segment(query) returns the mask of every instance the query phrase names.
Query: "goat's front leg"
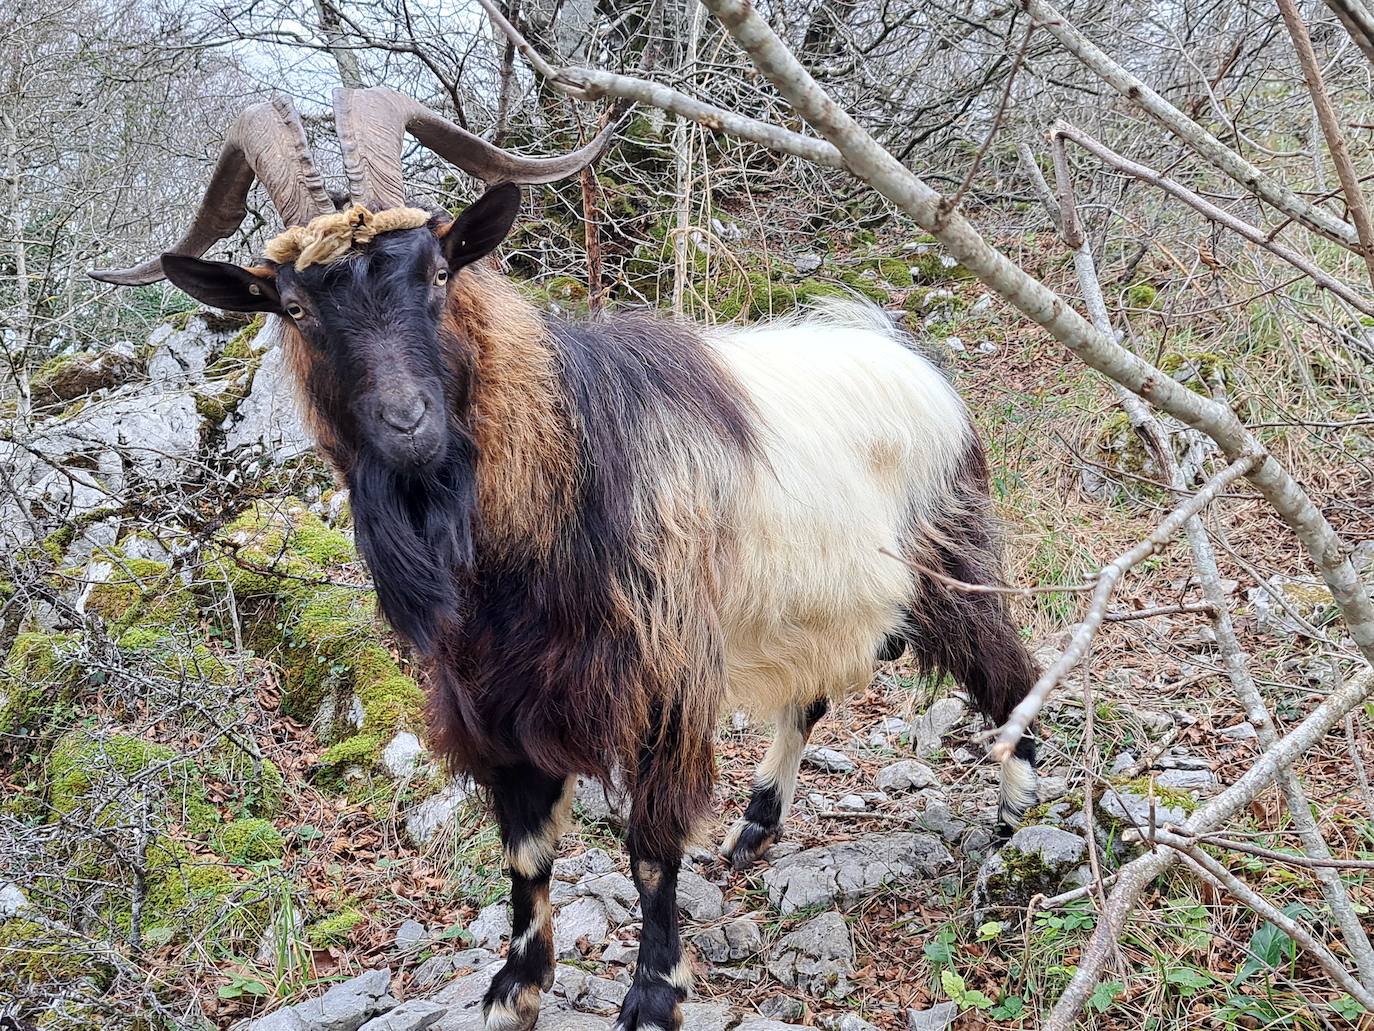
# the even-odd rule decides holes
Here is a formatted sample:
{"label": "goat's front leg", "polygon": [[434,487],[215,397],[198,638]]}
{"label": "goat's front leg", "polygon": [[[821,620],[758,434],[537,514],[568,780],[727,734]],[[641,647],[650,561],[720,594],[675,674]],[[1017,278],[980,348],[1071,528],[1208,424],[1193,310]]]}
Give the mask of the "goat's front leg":
{"label": "goat's front leg", "polygon": [[555,972],[549,882],[559,839],[566,826],[575,780],[551,777],[526,764],[501,770],[492,792],[511,880],[512,936],[505,964],[496,975],[484,998],[483,1009],[486,1031],[528,1031],[535,1025],[540,1010],[541,992],[552,986]]}
{"label": "goat's front leg", "polygon": [[686,999],[692,983],[691,966],[682,953],[677,902],[678,877],[686,840],[710,807],[714,773],[712,726],[684,727],[680,709],[675,706],[668,716],[664,736],[641,755],[633,796],[627,839],[632,874],[640,899],[642,923],[638,961],[630,990],[621,1007],[615,1031],[678,1031],[682,1021],[680,1004]]}
{"label": "goat's front leg", "polygon": [[680,1004],[686,999],[692,980],[690,966],[682,954],[676,897],[679,868],[682,860],[682,850],[658,849],[649,851],[637,846],[632,835],[630,846],[632,873],[640,897],[642,922],[638,960],[631,988],[622,1005],[615,1031],[674,1031],[681,1026]]}

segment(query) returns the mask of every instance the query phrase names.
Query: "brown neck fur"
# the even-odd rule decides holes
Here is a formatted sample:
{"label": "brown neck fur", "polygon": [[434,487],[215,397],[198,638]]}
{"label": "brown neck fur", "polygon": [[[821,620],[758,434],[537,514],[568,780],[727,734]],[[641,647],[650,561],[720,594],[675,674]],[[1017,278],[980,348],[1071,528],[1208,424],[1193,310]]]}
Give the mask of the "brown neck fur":
{"label": "brown neck fur", "polygon": [[553,544],[559,526],[573,507],[577,465],[570,416],[559,384],[556,361],[543,320],[504,277],[484,268],[471,266],[459,273],[448,314],[458,331],[453,337],[470,347],[474,374],[469,422],[479,452],[477,482],[481,538],[501,551],[532,547],[537,554],[546,555]]}

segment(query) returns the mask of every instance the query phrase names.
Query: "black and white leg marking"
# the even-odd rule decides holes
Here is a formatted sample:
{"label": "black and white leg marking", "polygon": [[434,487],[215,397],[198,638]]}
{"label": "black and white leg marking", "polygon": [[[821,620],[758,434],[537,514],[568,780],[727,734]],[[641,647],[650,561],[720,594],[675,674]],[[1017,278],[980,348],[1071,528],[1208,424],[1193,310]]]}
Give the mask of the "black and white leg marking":
{"label": "black and white leg marking", "polygon": [[819,698],[805,708],[793,707],[777,718],[775,737],[756,772],[750,799],[743,818],[728,832],[720,851],[736,869],[743,869],[760,859],[780,836],[782,827],[795,795],[802,752],[812,730],[829,708],[827,699]]}
{"label": "black and white leg marking", "polygon": [[549,878],[559,839],[566,828],[574,784],[573,778],[553,779],[528,766],[505,770],[492,791],[511,877],[512,935],[507,958],[484,997],[483,1009],[486,1031],[530,1031],[538,1018],[542,991],[552,987],[554,976],[552,912],[549,899]]}
{"label": "black and white leg marking", "polygon": [[1004,762],[1001,768],[998,818],[1000,827],[1007,831],[1015,829],[1025,817],[1026,812],[1038,802],[1037,776],[1035,770],[1036,748],[1034,739],[1027,733],[1017,744],[1012,756]]}
{"label": "black and white leg marking", "polygon": [[638,960],[631,989],[622,1005],[615,1031],[677,1031],[682,1021],[680,1005],[686,999],[692,985],[692,972],[681,950],[676,893],[681,853],[656,860],[644,857],[631,843],[632,874],[639,892],[643,919]]}

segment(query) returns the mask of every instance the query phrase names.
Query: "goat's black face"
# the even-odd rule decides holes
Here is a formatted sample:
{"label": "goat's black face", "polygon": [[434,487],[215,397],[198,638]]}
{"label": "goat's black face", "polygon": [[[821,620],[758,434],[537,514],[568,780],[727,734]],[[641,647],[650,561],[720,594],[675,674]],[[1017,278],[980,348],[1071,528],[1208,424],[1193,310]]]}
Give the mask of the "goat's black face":
{"label": "goat's black face", "polygon": [[437,214],[426,226],[378,233],[372,241],[341,259],[298,270],[292,266],[246,268],[171,254],[162,256],[163,271],[174,284],[204,302],[232,310],[273,312],[291,321],[312,351],[305,392],[334,433],[355,452],[368,452],[399,473],[419,473],[442,461],[449,445],[455,398],[445,397],[445,313],[451,281],[461,268],[489,254],[509,231],[519,206],[519,187],[508,183],[490,190],[453,221]]}
{"label": "goat's black face", "polygon": [[276,275],[281,308],[316,352],[315,361],[326,364],[320,372],[334,388],[335,404],[345,407],[336,423],[355,428],[360,448],[370,449],[389,465],[401,471],[421,470],[439,458],[447,447],[449,408],[443,386],[441,327],[451,273],[436,236],[429,226],[383,233],[362,251],[330,264],[312,265],[299,272],[287,265]]}

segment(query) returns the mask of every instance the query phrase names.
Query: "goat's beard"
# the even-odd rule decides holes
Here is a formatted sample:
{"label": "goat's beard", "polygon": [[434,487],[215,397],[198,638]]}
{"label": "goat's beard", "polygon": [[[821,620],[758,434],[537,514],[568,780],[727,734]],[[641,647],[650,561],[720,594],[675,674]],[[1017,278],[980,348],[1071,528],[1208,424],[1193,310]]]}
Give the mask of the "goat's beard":
{"label": "goat's beard", "polygon": [[460,617],[462,583],[467,579],[474,561],[474,521],[477,516],[475,472],[476,446],[466,428],[450,424],[446,450],[438,460],[419,470],[402,472],[389,465],[377,451],[364,447],[347,475],[358,549],[370,570],[381,610],[389,622],[423,654],[431,651],[444,624]]}

